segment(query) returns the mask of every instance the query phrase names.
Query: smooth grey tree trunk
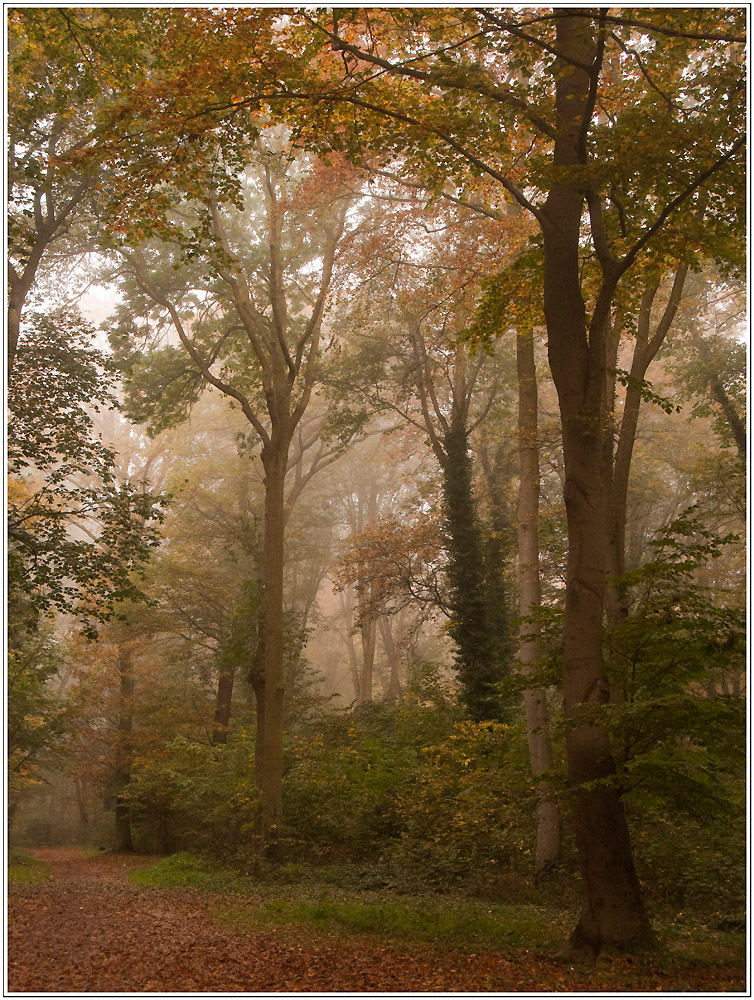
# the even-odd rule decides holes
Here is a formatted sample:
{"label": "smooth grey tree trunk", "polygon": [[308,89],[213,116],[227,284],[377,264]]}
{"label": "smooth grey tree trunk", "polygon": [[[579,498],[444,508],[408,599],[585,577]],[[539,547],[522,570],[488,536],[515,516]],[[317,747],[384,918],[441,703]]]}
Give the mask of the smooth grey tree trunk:
{"label": "smooth grey tree trunk", "polygon": [[[531,673],[541,656],[539,623],[528,620],[540,609],[541,597],[539,566],[538,518],[539,498],[538,403],[533,331],[518,331],[517,342],[517,360],[519,395],[518,421],[520,472],[518,498],[519,613],[522,620],[519,638],[519,660],[523,674]],[[546,690],[533,686],[523,692],[530,764],[533,775],[538,777],[553,769],[553,754],[549,731],[549,719]],[[542,872],[557,861],[560,850],[560,810],[551,788],[544,779],[537,784],[537,824],[535,858],[536,872]]]}

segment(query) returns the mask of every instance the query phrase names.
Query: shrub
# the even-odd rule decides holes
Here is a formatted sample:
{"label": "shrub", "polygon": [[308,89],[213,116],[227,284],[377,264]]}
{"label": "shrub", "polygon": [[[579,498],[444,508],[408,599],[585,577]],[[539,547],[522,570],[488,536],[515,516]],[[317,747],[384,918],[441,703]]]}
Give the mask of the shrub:
{"label": "shrub", "polygon": [[166,744],[160,756],[153,759],[140,759],[135,764],[127,795],[131,805],[136,848],[165,853],[183,849],[209,851],[221,855],[233,855],[251,843],[258,807],[257,792],[254,783],[254,738],[244,730],[224,745],[211,746],[179,737]]}
{"label": "shrub", "polygon": [[501,873],[529,870],[534,833],[532,813],[534,803],[531,782],[522,757],[522,736],[517,730],[503,724],[459,722],[444,741],[424,749],[413,781],[402,790],[398,798],[398,815],[402,828],[400,840],[390,849],[388,860],[397,877],[410,883],[412,879],[439,886],[464,883],[471,887],[498,881]]}
{"label": "shrub", "polygon": [[284,805],[288,847],[293,853],[313,859],[358,859],[376,856],[385,842],[401,835],[402,823],[398,808],[398,795],[412,780],[423,743],[447,731],[451,723],[447,711],[423,707],[415,697],[406,697],[395,707],[369,704],[348,712],[334,712],[318,717],[300,730],[291,742],[284,788]]}

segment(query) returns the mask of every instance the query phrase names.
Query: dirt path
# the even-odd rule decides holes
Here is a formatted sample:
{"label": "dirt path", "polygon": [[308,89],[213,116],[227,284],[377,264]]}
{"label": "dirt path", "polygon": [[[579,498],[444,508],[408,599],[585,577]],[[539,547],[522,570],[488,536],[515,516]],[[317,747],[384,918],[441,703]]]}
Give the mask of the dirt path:
{"label": "dirt path", "polygon": [[[419,949],[410,954],[369,942],[324,938],[317,944],[296,942],[294,930],[238,933],[217,929],[207,912],[218,898],[195,890],[147,888],[128,883],[128,870],[149,864],[153,859],[113,855],[89,857],[75,849],[49,849],[31,852],[52,867],[53,878],[45,884],[13,884],[9,897],[8,986],[11,992],[39,993],[170,992],[184,993],[265,992],[574,992],[674,990],[673,977],[619,963],[575,970],[534,955],[508,961],[495,954],[472,955]],[[684,988],[709,993],[744,989],[743,978],[736,970],[703,969],[683,972]]]}

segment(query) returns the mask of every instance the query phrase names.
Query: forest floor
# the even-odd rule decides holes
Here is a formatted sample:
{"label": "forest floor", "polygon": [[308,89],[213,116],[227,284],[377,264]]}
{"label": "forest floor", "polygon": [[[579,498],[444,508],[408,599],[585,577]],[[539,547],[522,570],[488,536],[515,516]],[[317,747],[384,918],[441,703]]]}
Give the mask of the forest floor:
{"label": "forest floor", "polygon": [[273,927],[253,919],[259,898],[211,892],[193,887],[170,888],[133,884],[128,875],[158,860],[141,856],[91,853],[77,848],[42,848],[30,851],[44,873],[40,881],[11,882],[9,891],[8,988],[11,993],[174,992],[178,993],[467,992],[734,992],[746,990],[743,966],[731,953],[716,954],[705,961],[676,955],[651,960],[610,959],[588,966],[558,962],[542,950],[519,948],[504,953],[486,948],[449,948],[430,941],[381,940],[369,935],[345,935],[292,923]]}

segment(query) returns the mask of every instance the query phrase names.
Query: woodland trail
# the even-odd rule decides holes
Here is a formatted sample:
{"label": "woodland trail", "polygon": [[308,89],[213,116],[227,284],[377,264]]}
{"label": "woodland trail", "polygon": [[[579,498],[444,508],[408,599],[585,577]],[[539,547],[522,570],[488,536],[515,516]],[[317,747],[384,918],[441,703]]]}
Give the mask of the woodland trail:
{"label": "woodland trail", "polygon": [[160,889],[133,885],[127,880],[128,871],[154,862],[150,858],[110,854],[91,857],[74,848],[44,848],[30,853],[51,866],[52,878],[44,884],[13,884],[9,895],[8,988],[11,993],[208,993],[531,992],[674,991],[683,979],[682,989],[710,993],[743,989],[743,974],[733,968],[683,969],[680,976],[621,960],[573,969],[544,957],[526,953],[508,960],[495,953],[472,954],[416,947],[411,950],[383,945],[367,939],[303,936],[293,928],[248,932],[223,931],[213,924],[210,909],[226,898],[191,889]]}

